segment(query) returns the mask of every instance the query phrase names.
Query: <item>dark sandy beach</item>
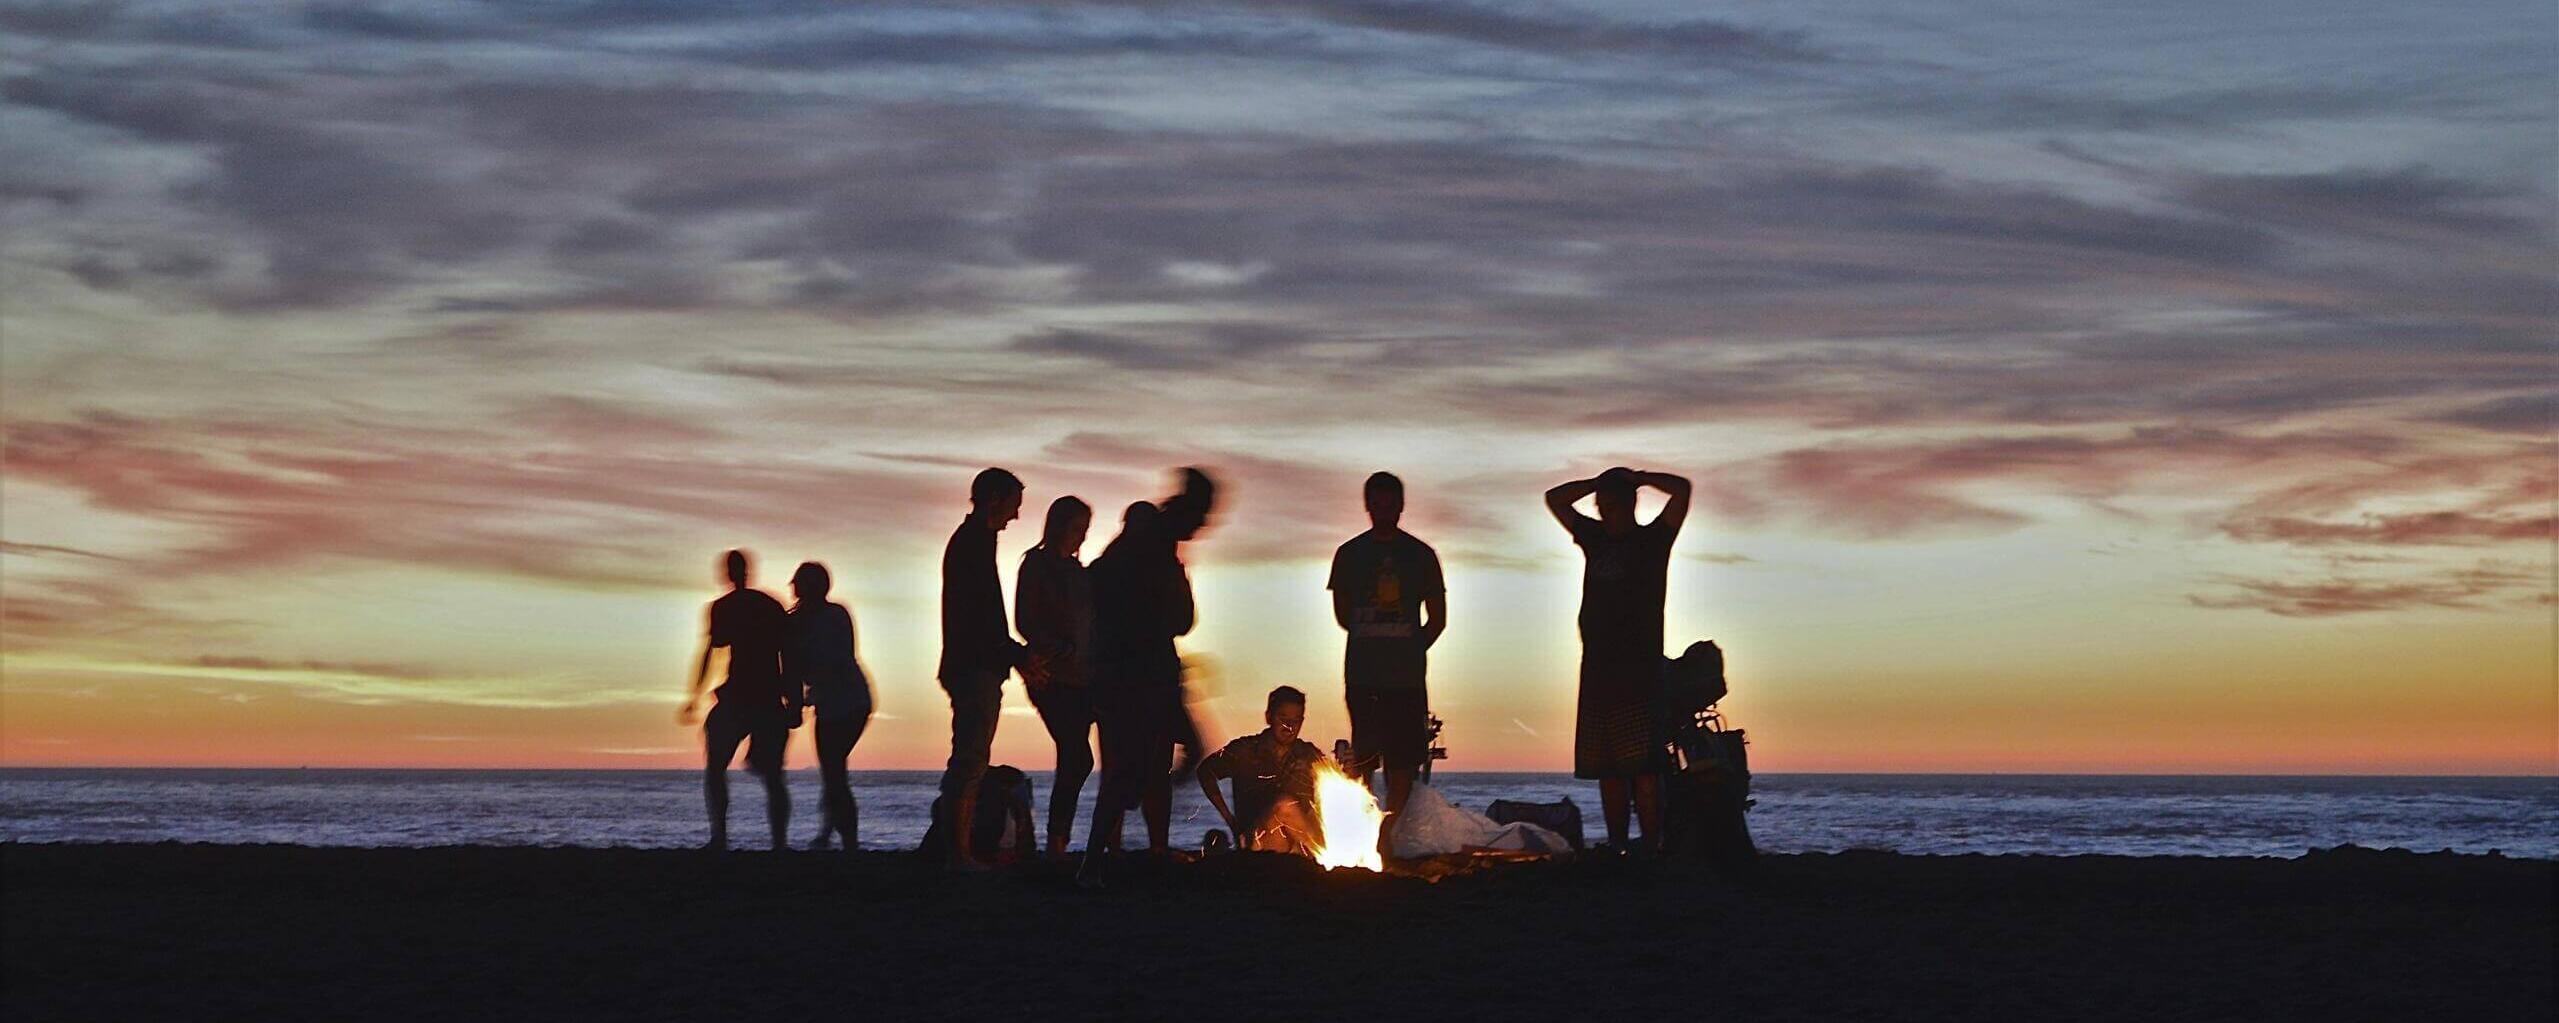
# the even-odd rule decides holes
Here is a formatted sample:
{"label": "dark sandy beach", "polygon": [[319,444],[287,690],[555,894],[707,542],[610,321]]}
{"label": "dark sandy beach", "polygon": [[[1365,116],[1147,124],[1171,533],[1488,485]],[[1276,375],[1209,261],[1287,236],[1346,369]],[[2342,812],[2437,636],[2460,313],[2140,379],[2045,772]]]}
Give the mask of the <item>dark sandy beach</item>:
{"label": "dark sandy beach", "polygon": [[1044,871],[955,878],[895,852],[828,856],[563,849],[354,850],[163,845],[5,847],[5,1012],[8,1019],[1102,1019],[2207,1019],[2544,1020],[2553,1010],[2553,863],[2488,857],[2338,850],[2290,860],[1977,857],[1934,858],[1862,853],[1766,857],[1756,878],[1739,885],[1687,865],[1529,864],[1425,880],[1320,870],[1259,855],[1130,872],[1105,892],[1080,891]]}

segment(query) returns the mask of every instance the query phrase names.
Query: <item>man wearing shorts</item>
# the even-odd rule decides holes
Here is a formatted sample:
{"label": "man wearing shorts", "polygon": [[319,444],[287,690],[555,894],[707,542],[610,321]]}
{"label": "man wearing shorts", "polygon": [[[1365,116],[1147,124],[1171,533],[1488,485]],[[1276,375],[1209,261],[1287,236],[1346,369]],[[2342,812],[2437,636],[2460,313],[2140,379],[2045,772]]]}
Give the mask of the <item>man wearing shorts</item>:
{"label": "man wearing shorts", "polygon": [[749,568],[747,553],[732,549],[723,556],[723,569],[730,591],[709,605],[706,641],[678,720],[690,724],[708,678],[713,650],[729,650],[725,681],[713,693],[716,704],[702,723],[706,758],[704,787],[710,825],[709,849],[727,849],[728,770],[740,745],[745,744],[747,765],[764,783],[773,849],[786,849],[789,802],[783,774],[784,753],[790,731],[800,722],[800,699],[783,685],[780,658],[787,616],[780,602],[748,584]]}
{"label": "man wearing shorts", "polygon": [[1380,834],[1381,853],[1428,753],[1427,651],[1445,630],[1447,613],[1441,566],[1432,547],[1398,528],[1405,495],[1400,479],[1382,470],[1367,478],[1362,494],[1373,528],[1340,545],[1333,560],[1329,582],[1337,624],[1346,631],[1345,688],[1356,756],[1363,765],[1382,761],[1388,782],[1383,810],[1390,816]]}
{"label": "man wearing shorts", "polygon": [[[1002,468],[987,468],[973,479],[970,492],[971,510],[949,538],[943,558],[940,609],[942,647],[937,676],[950,701],[952,746],[939,786],[955,822],[974,821],[980,779],[987,772],[1001,708],[1003,682],[1028,661],[1027,650],[1013,638],[996,565],[997,533],[1017,517],[1025,491],[1020,479]],[[964,870],[982,869],[973,845],[973,828],[955,827],[952,865]]]}

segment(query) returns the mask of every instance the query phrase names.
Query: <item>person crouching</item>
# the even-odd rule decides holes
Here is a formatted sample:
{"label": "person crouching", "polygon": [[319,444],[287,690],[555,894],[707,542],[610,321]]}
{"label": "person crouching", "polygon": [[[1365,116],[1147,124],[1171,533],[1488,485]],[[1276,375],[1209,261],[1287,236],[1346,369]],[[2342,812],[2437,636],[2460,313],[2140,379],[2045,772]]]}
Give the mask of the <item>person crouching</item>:
{"label": "person crouching", "polygon": [[[1315,768],[1324,758],[1317,746],[1300,738],[1306,715],[1306,695],[1295,687],[1281,686],[1270,692],[1265,711],[1266,730],[1236,739],[1201,761],[1196,772],[1202,790],[1236,837],[1240,849],[1312,855],[1322,839],[1315,804]],[[1232,806],[1218,783],[1231,778],[1234,794]]]}

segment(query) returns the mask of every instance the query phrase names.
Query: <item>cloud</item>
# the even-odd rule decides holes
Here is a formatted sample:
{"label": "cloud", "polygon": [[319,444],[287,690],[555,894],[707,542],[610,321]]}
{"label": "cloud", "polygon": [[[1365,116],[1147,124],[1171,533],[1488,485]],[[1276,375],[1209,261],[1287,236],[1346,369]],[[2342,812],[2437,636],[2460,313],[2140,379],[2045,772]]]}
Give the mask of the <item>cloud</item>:
{"label": "cloud", "polygon": [[1589,12],[1570,17],[1525,13],[1466,3],[1425,3],[1408,0],[1301,0],[1273,5],[1242,5],[1251,10],[1282,9],[1331,23],[1393,33],[1558,55],[1581,56],[1616,54],[1663,57],[1691,61],[1771,60],[1776,61],[1819,61],[1827,55],[1798,32],[1757,29],[1717,20],[1699,19],[1664,22],[1622,21]]}
{"label": "cloud", "polygon": [[424,667],[366,662],[348,662],[305,659],[287,661],[246,655],[201,655],[185,663],[198,667],[268,674],[301,673],[374,676],[389,679],[421,679],[434,677],[435,672]]}
{"label": "cloud", "polygon": [[2548,574],[2517,566],[2484,562],[2474,567],[2417,579],[2385,579],[2338,577],[2307,581],[2249,578],[2226,578],[2224,592],[2189,595],[2189,603],[2202,608],[2259,610],[2285,617],[2321,617],[2425,609],[2477,611],[2493,609],[2497,599],[2530,588],[2547,597]]}
{"label": "cloud", "polygon": [[2462,425],[2486,431],[2522,434],[2550,437],[2554,428],[2554,410],[2559,410],[2559,394],[2545,393],[2493,400],[2468,406],[2432,417],[2432,421]]}
{"label": "cloud", "polygon": [[[1449,559],[1514,568],[1503,517],[1586,453],[1641,451],[1688,466],[1707,512],[1736,523],[1865,540],[1987,535],[2026,527],[2059,497],[2107,514],[2175,502],[2221,538],[2350,558],[2423,546],[2530,543],[2548,527],[2548,340],[2559,317],[2547,160],[2514,125],[2547,123],[2546,58],[2510,42],[2380,56],[2364,80],[2115,61],[2063,90],[2024,69],[2081,65],[2090,52],[2004,35],[1996,59],[1942,51],[1929,31],[1842,17],[1818,31],[1533,5],[1038,3],[880,8],[779,0],[758,4],[317,4],[288,12],[150,4],[16,5],[0,19],[25,40],[0,92],[0,187],[10,218],[9,477],[176,535],[153,569],[192,584],[300,571],[330,559],[437,565],[591,585],[691,583],[704,536],[865,533],[929,545],[968,470],[1002,460],[1050,491],[1117,501],[1160,491],[1165,467],[1205,463],[1234,484],[1230,511],[1201,558],[1304,559],[1357,530],[1358,430],[1447,465]],[[193,649],[244,649],[231,624],[165,615],[150,590],[104,572],[9,595],[11,639],[184,634]],[[92,547],[7,542],[13,567],[70,573]],[[2341,575],[2345,604],[2373,586],[2449,585]]]}
{"label": "cloud", "polygon": [[1122,370],[1204,370],[1226,367],[1307,346],[1319,340],[1306,329],[1285,324],[1245,321],[1149,324],[1144,337],[1067,328],[1053,328],[1015,338],[1010,347],[1026,353],[1082,357]]}
{"label": "cloud", "polygon": [[582,687],[568,688],[530,684],[522,678],[492,679],[396,669],[386,674],[366,666],[325,662],[276,662],[253,658],[207,658],[181,663],[146,660],[101,660],[34,653],[13,659],[12,669],[55,675],[120,677],[217,684],[225,694],[236,694],[238,684],[285,688],[311,699],[362,706],[438,705],[506,709],[553,709],[608,706],[635,702],[631,697]]}
{"label": "cloud", "polygon": [[571,429],[533,435],[463,429],[416,431],[328,422],[252,424],[94,414],[71,420],[10,423],[6,432],[12,478],[67,488],[100,509],[191,527],[199,539],[153,559],[157,577],[283,570],[319,557],[490,570],[592,585],[652,585],[692,576],[672,566],[691,563],[680,538],[702,530],[807,535],[833,528],[851,516],[883,528],[923,522],[941,483],[913,473],[735,458],[702,446],[651,451],[650,444],[698,439],[709,434],[593,401],[527,405],[535,419]]}
{"label": "cloud", "polygon": [[2223,530],[2237,540],[2305,545],[2364,544],[2377,545],[2473,545],[2506,542],[2549,542],[2559,521],[2549,516],[2494,516],[2448,511],[2389,515],[2368,515],[2352,522],[2330,522],[2293,518],[2260,518],[2225,522]]}
{"label": "cloud", "polygon": [[17,555],[36,557],[68,557],[97,560],[116,561],[126,560],[119,556],[81,548],[59,545],[28,543],[0,540],[0,554]]}
{"label": "cloud", "polygon": [[2015,436],[1976,436],[1901,443],[1843,443],[1793,449],[1712,467],[1701,476],[1697,500],[1720,517],[1745,523],[1784,519],[1818,531],[1864,539],[1990,534],[2015,529],[2032,520],[1982,494],[2001,492],[2065,496],[2095,505],[2130,494],[2210,494],[2324,470],[2342,458],[2375,458],[2406,450],[2406,442],[2383,435],[2339,432],[2248,433],[2192,428],[2138,428],[2130,430]]}

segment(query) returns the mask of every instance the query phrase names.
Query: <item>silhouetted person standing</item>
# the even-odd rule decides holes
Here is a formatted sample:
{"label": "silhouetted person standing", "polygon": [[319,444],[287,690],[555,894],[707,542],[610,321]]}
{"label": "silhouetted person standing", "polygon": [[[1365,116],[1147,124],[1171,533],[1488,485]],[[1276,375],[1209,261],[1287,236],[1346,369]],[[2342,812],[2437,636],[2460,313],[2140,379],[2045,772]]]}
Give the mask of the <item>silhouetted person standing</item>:
{"label": "silhouetted person standing", "polygon": [[1090,505],[1072,496],[1061,496],[1048,507],[1041,542],[1023,555],[1015,587],[1016,624],[1029,651],[1032,670],[1025,672],[1030,699],[1056,745],[1056,765],[1049,801],[1047,850],[1052,857],[1065,854],[1081,791],[1095,767],[1092,738],[1096,720],[1088,661],[1093,642],[1093,605],[1090,578],[1079,557],[1092,519]]}
{"label": "silhouetted person standing", "polygon": [[849,755],[866,728],[875,705],[868,677],[859,663],[856,633],[851,613],[844,605],[830,601],[831,575],[821,563],[804,562],[792,578],[795,602],[787,618],[783,660],[786,691],[800,692],[815,711],[815,741],[821,778],[821,826],[809,847],[825,850],[839,834],[848,850],[858,848],[858,806],[849,784]]}
{"label": "silhouetted person standing", "polygon": [[1117,849],[1122,818],[1131,805],[1142,809],[1153,851],[1168,853],[1172,752],[1182,717],[1181,664],[1174,640],[1192,629],[1195,612],[1188,576],[1179,556],[1179,545],[1195,537],[1205,525],[1214,502],[1215,483],[1197,468],[1185,468],[1181,492],[1158,505],[1130,507],[1122,531],[1091,567],[1095,615],[1094,690],[1101,717],[1103,782],[1097,801],[1086,863],[1089,870],[1102,852]]}
{"label": "silhouetted person standing", "polygon": [[723,557],[723,572],[731,591],[709,604],[706,642],[677,719],[690,724],[708,679],[713,650],[727,649],[726,679],[714,692],[715,706],[702,721],[706,759],[704,786],[711,832],[707,848],[727,849],[728,770],[741,743],[745,743],[748,768],[764,782],[773,848],[786,849],[789,801],[782,771],[788,734],[800,721],[799,698],[784,685],[780,663],[786,613],[774,598],[748,586],[749,560],[745,552],[731,549]]}
{"label": "silhouetted person standing", "polygon": [[[1016,476],[998,467],[982,470],[971,483],[971,510],[949,539],[942,563],[941,627],[942,650],[937,674],[952,706],[952,747],[940,787],[957,823],[973,821],[980,780],[988,768],[1006,676],[1026,662],[1026,651],[1012,637],[995,560],[996,534],[1018,516],[1024,487]],[[954,864],[966,870],[980,867],[973,848],[971,827],[954,827]]]}
{"label": "silhouetted person standing", "polygon": [[1381,853],[1428,753],[1427,651],[1446,629],[1447,611],[1441,566],[1433,548],[1399,528],[1405,493],[1400,478],[1383,471],[1372,474],[1363,485],[1363,499],[1372,528],[1342,544],[1334,555],[1329,582],[1337,624],[1347,632],[1344,677],[1354,750],[1360,762],[1382,761],[1388,784],[1384,809],[1390,818],[1380,832]]}
{"label": "silhouetted person standing", "polygon": [[[1659,706],[1668,559],[1690,505],[1691,483],[1683,477],[1617,467],[1592,478],[1560,484],[1545,493],[1547,507],[1583,552],[1587,565],[1578,622],[1582,642],[1574,760],[1576,777],[1600,781],[1603,813],[1612,845],[1627,849],[1629,796],[1642,822],[1647,849],[1661,842],[1659,777],[1665,765]],[[1645,485],[1664,491],[1670,500],[1650,524],[1636,522],[1636,491]],[[1575,502],[1592,494],[1600,517],[1593,519],[1576,511]]]}

